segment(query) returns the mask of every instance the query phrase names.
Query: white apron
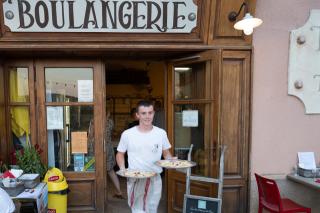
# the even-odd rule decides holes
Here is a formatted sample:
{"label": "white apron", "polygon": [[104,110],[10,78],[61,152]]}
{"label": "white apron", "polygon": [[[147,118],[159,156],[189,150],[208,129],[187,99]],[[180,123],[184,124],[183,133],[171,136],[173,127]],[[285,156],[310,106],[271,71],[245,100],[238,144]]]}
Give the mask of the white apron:
{"label": "white apron", "polygon": [[162,189],[162,182],[161,178],[159,174],[155,176],[150,178],[139,179],[133,178],[128,178],[127,184],[128,202],[129,205],[132,211],[132,213],[157,213],[157,209],[160,201]]}

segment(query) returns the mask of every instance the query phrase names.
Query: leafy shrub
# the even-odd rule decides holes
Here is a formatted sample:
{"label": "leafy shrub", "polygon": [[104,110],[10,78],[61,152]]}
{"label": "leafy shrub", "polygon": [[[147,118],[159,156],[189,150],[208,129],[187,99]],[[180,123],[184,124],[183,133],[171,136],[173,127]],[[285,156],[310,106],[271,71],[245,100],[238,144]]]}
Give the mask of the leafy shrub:
{"label": "leafy shrub", "polygon": [[42,180],[47,170],[47,168],[41,161],[40,155],[42,151],[39,147],[39,145],[37,144],[34,146],[25,147],[24,149],[16,151],[17,164],[24,172],[25,173],[36,173],[40,175],[40,176]]}

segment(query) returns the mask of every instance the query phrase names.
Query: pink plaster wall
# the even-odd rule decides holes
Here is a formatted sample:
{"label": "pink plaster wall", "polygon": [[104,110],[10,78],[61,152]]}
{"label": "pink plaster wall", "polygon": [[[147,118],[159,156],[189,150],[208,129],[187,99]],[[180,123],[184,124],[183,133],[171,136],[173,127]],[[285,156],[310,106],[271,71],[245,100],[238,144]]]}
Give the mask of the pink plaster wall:
{"label": "pink plaster wall", "polygon": [[282,175],[291,172],[293,167],[296,163],[298,151],[314,151],[316,156],[316,163],[320,164],[320,114],[314,115],[306,115],[304,106],[297,98],[288,95],[287,83],[288,81],[288,61],[289,39],[290,31],[300,27],[305,23],[309,16],[310,9],[320,9],[320,0],[257,0],[256,12],[256,16],[263,20],[263,25],[256,29],[253,36],[254,57],[253,58],[253,90],[252,125],[251,171],[263,174],[276,175]]}

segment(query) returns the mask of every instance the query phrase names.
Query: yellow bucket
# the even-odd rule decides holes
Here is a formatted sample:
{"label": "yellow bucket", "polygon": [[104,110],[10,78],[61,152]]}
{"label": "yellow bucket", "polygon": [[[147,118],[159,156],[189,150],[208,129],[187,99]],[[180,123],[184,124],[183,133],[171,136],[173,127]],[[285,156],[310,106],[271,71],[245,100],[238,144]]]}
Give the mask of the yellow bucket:
{"label": "yellow bucket", "polygon": [[[66,213],[67,211],[67,195],[69,191],[67,182],[66,181],[65,177],[62,176],[62,173],[56,173],[57,171],[56,169],[54,172],[49,170],[45,177],[44,182],[47,182],[48,186],[48,213]],[[52,175],[57,177],[58,176],[59,178],[50,179],[51,176],[52,178]]]}

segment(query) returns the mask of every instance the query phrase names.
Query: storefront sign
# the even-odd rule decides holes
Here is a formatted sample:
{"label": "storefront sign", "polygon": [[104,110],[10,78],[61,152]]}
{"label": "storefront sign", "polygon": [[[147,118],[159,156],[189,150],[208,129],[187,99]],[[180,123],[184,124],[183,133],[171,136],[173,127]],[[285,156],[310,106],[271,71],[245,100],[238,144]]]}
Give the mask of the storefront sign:
{"label": "storefront sign", "polygon": [[21,0],[4,0],[3,7],[3,13],[5,24],[12,32],[108,32],[131,33],[190,33],[197,23],[197,7],[192,0],[110,0],[41,0],[37,1]]}
{"label": "storefront sign", "polygon": [[183,213],[220,213],[221,211],[221,199],[200,196],[190,195],[185,194],[184,197],[184,204]]}
{"label": "storefront sign", "polygon": [[289,75],[288,84],[288,93],[297,97],[302,101],[304,105],[306,110],[306,114],[320,114],[320,62],[319,58],[320,52],[320,10],[311,10],[309,19],[303,26],[295,30],[291,31],[290,40],[289,67],[288,71]]}

